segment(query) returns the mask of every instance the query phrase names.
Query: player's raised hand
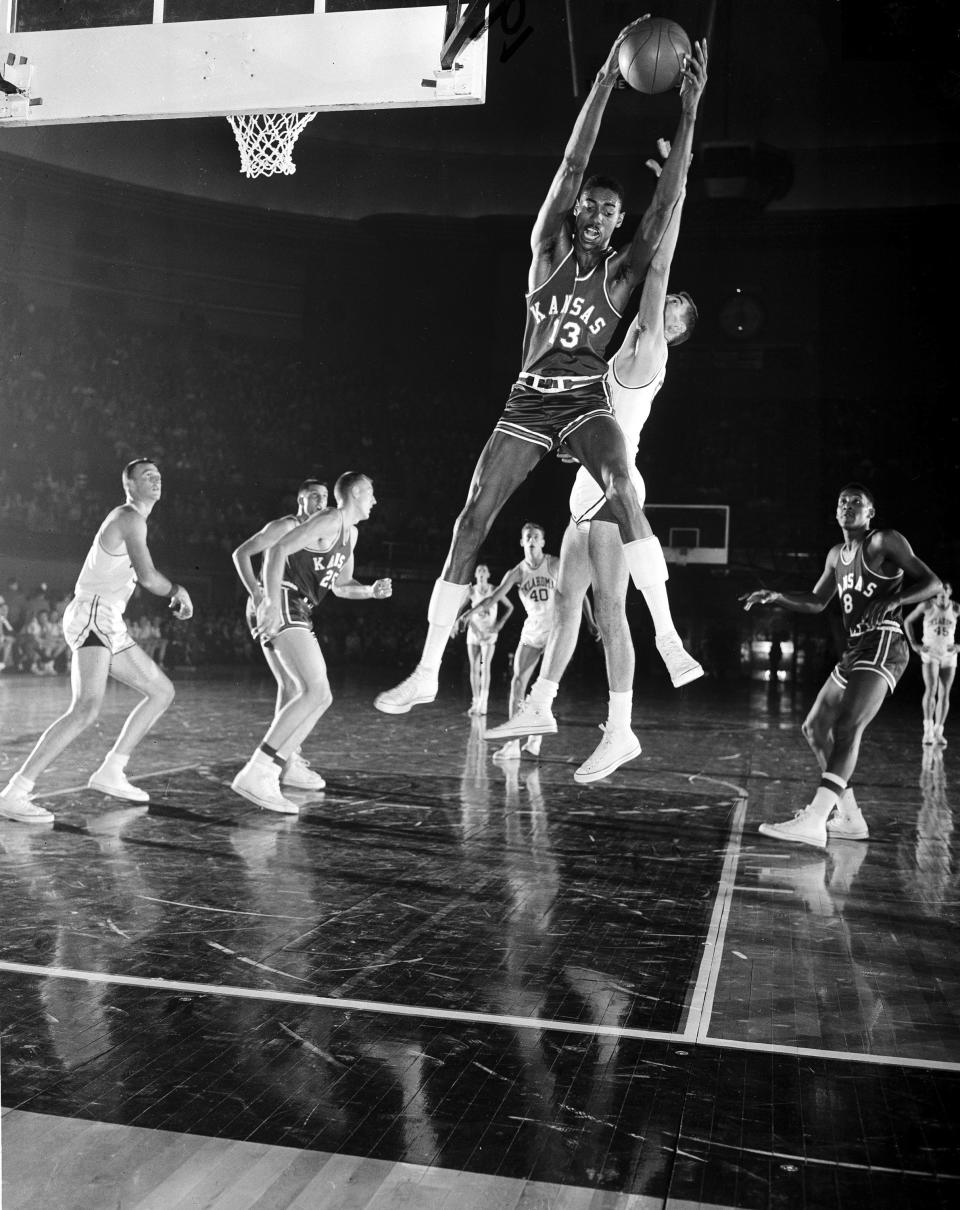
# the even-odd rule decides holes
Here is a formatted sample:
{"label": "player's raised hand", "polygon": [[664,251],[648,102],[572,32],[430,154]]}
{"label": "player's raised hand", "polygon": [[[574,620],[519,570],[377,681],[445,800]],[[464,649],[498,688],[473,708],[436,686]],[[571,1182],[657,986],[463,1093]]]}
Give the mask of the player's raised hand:
{"label": "player's raised hand", "polygon": [[[662,138],[658,138],[657,143],[657,149],[662,161],[666,161],[670,153],[672,144],[668,139]],[[651,157],[645,161],[645,165],[659,178],[661,174],[663,166],[661,162]]]}
{"label": "player's raised hand", "polygon": [[633,21],[621,30],[613,44],[605,62],[598,75],[598,82],[607,86],[613,86],[622,81],[619,65],[619,50],[621,44],[629,33],[639,25],[650,18],[651,14],[647,13]]}
{"label": "player's raised hand", "polygon": [[685,57],[681,72],[680,95],[683,111],[689,114],[695,114],[703,91],[707,82],[708,51],[706,38],[694,42],[694,52],[692,57]]}

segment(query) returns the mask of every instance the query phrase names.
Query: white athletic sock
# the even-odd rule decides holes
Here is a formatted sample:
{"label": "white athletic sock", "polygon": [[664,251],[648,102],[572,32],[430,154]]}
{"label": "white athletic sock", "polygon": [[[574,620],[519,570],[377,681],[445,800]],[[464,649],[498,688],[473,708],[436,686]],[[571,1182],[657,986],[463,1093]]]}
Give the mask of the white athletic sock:
{"label": "white athletic sock", "polygon": [[13,775],[8,783],[7,788],[12,790],[19,789],[28,794],[33,790],[35,783],[33,779],[26,778],[22,773],[18,772]]}
{"label": "white athletic sock", "polygon": [[428,631],[419,665],[427,673],[436,673],[439,669],[445,649],[454,625],[469,591],[469,585],[456,584],[439,579],[434,584],[428,609]]}
{"label": "white athletic sock", "polygon": [[810,805],[811,811],[825,819],[839,804],[840,799],[846,787],[844,780],[837,775],[825,772],[821,778],[821,782]]}
{"label": "white athletic sock", "polygon": [[658,539],[653,535],[648,538],[624,543],[622,548],[626,562],[635,586],[641,590],[666,582],[669,574],[661,545]]}
{"label": "white athletic sock", "polygon": [[119,754],[111,750],[104,759],[103,764],[105,765],[110,764],[122,772],[125,768],[129,759],[129,754]]}
{"label": "white athletic sock", "polygon": [[559,687],[559,683],[543,677],[538,677],[531,689],[529,696],[531,701],[540,705],[550,706],[556,697]]}
{"label": "white athletic sock", "polygon": [[632,722],[632,691],[620,692],[609,691],[608,726],[613,729],[620,730],[629,730]]}
{"label": "white athletic sock", "polygon": [[659,638],[675,632],[675,625],[672,618],[666,584],[660,583],[641,588],[642,593],[655,628],[655,636]]}

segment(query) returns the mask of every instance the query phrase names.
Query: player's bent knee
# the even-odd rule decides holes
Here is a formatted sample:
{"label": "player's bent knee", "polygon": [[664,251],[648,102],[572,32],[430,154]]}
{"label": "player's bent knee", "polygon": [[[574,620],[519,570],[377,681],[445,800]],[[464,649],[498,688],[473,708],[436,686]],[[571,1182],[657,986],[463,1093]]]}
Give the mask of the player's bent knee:
{"label": "player's bent knee", "polygon": [[82,697],[73,702],[68,713],[81,729],[85,729],[95,722],[101,711],[103,700],[102,696],[95,697]]}

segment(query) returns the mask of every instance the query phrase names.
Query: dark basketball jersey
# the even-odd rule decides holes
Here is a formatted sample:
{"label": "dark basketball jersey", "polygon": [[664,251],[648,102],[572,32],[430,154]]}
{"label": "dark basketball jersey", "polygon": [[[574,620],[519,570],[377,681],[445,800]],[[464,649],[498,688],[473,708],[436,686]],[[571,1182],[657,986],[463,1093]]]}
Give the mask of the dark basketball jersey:
{"label": "dark basketball jersey", "polygon": [[285,561],[282,585],[295,591],[314,606],[318,605],[336,581],[351,552],[351,530],[344,525],[342,512],[340,518],[340,534],[333,547],[324,552],[308,547],[291,553]]}
{"label": "dark basketball jersey", "polygon": [[607,368],[604,350],[621,317],[610,301],[607,281],[610,259],[615,254],[613,248],[583,277],[578,276],[578,264],[572,248],[545,283],[526,295],[527,316],[524,336],[522,371],[539,375],[555,377],[605,375]]}
{"label": "dark basketball jersey", "polygon": [[855,543],[850,553],[841,546],[835,570],[837,590],[841,605],[843,621],[848,638],[855,639],[872,630],[887,630],[902,633],[901,617],[899,609],[884,618],[880,623],[863,624],[863,616],[866,610],[877,602],[893,597],[901,587],[904,572],[899,571],[892,577],[882,575],[867,567],[863,554],[863,547],[870,536],[869,532],[862,542]]}

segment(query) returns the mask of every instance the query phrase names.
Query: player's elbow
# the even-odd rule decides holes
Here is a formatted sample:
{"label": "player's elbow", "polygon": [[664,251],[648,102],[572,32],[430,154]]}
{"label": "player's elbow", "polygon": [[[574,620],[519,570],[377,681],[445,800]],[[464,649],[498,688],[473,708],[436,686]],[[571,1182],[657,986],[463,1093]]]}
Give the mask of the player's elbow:
{"label": "player's elbow", "polygon": [[585,173],[589,162],[588,157],[576,151],[569,150],[565,153],[561,168],[561,174],[566,182],[582,177]]}

